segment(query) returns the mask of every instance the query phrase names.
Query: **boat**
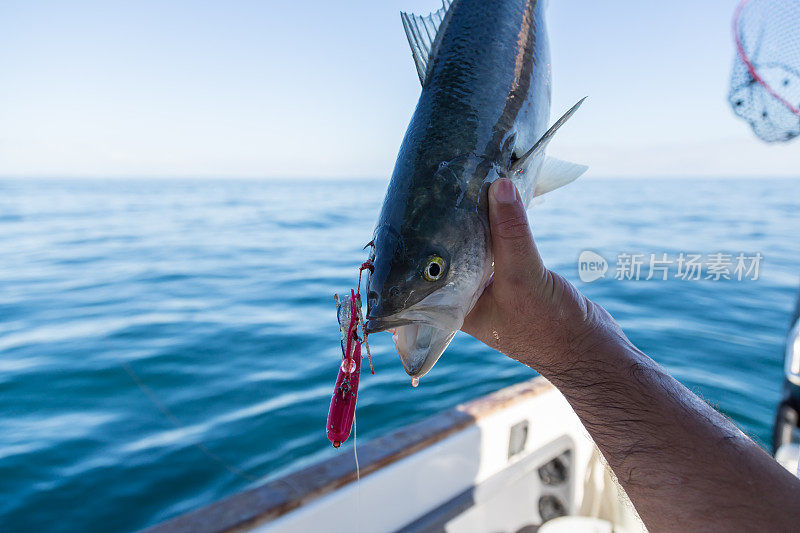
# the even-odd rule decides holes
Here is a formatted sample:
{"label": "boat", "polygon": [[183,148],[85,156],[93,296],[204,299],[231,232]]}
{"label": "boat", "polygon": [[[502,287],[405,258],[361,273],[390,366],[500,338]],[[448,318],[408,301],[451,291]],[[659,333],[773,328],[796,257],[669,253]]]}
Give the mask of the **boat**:
{"label": "boat", "polygon": [[776,419],[774,424],[772,444],[776,460],[794,474],[800,475],[800,469],[798,463],[800,459],[800,294],[790,325],[785,347],[783,396],[777,410]]}
{"label": "boat", "polygon": [[409,532],[472,532],[555,533],[563,531],[623,533],[646,531],[640,519],[566,399],[544,377],[536,377],[456,407],[357,446],[358,466],[351,448],[340,454],[147,529],[147,533],[214,532],[306,533],[310,531]]}
{"label": "boat", "polygon": [[[422,533],[427,532],[470,533],[474,532],[545,533],[575,532],[624,533],[647,531],[630,501],[564,396],[544,378],[539,376],[466,403],[357,446],[357,463],[351,447],[340,454],[147,529],[147,533],[220,532],[295,533],[322,530],[337,531]],[[786,341],[783,399],[778,406],[773,434],[773,452],[778,462],[797,475],[800,456],[800,294]]]}

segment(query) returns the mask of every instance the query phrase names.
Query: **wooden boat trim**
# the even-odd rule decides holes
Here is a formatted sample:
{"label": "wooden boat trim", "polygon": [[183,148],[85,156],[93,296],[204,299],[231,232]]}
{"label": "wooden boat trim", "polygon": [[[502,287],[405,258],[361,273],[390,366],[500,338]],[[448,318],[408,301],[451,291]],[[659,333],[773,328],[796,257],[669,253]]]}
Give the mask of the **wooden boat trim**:
{"label": "wooden boat trim", "polygon": [[[356,480],[356,474],[350,454],[342,454],[306,467],[296,472],[236,494],[148,529],[146,533],[207,532],[233,532],[242,531],[275,519]],[[410,425],[359,446],[358,451],[362,478],[434,444],[492,414],[518,403],[551,390],[553,386],[541,376],[500,390]]]}

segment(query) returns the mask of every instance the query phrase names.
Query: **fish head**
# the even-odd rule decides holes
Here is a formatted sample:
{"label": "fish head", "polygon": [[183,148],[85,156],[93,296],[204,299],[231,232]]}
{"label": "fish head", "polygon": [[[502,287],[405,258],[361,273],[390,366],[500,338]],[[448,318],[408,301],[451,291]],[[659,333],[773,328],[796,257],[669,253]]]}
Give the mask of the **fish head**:
{"label": "fish head", "polygon": [[492,261],[489,243],[489,232],[485,211],[469,198],[479,196],[479,192],[471,195],[465,190],[438,187],[434,178],[429,194],[413,199],[413,204],[405,209],[402,224],[380,223],[375,233],[372,259],[374,270],[368,281],[366,332],[390,331],[405,371],[412,377],[421,377],[431,369],[463,324],[465,317],[479,297],[491,272]]}

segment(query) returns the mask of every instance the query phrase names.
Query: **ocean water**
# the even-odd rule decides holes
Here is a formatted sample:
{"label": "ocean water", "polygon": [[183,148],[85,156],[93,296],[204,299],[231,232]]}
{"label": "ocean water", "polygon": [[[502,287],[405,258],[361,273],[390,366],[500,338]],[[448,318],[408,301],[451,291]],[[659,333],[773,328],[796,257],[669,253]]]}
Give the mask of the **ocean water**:
{"label": "ocean water", "polygon": [[[148,180],[0,181],[0,528],[4,531],[134,531],[336,453],[325,438],[324,425],[340,355],[332,293],[352,288],[385,191],[384,181],[200,181]],[[800,280],[800,180],[753,180],[701,179],[623,180],[584,179],[556,193],[530,213],[544,261],[616,316],[633,342],[766,446],[781,385],[783,342]],[[363,377],[358,410],[358,437],[361,442],[470,399],[534,376],[533,372],[460,334],[432,372],[413,390],[396,357],[388,333],[370,337],[377,375]],[[762,253],[758,280],[613,280],[618,254],[708,253]],[[588,248],[611,262],[606,278],[587,284],[578,280],[577,257]]]}

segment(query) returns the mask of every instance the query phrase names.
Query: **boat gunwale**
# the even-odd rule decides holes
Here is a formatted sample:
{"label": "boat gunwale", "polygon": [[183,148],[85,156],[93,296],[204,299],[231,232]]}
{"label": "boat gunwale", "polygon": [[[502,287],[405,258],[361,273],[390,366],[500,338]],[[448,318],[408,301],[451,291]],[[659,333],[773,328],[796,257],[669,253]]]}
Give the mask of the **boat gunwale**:
{"label": "boat gunwale", "polygon": [[[356,471],[351,454],[341,454],[322,460],[297,471],[246,490],[146,529],[145,533],[209,532],[238,532],[275,520],[356,480]],[[544,377],[538,377],[507,387],[406,426],[380,437],[359,445],[358,450],[361,478],[365,477],[388,465],[395,463],[454,434],[499,411],[554,389]]]}

